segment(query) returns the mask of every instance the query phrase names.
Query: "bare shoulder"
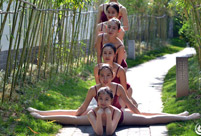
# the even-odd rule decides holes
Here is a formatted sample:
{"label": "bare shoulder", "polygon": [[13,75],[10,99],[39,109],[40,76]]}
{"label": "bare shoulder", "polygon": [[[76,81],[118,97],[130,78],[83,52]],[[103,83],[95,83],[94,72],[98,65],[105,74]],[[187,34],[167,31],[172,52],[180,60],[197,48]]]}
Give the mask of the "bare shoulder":
{"label": "bare shoulder", "polygon": [[119,45],[123,45],[124,46],[123,42],[117,37],[116,38],[117,42]]}
{"label": "bare shoulder", "polygon": [[97,85],[90,87],[90,90],[89,88],[88,93],[93,94],[91,95],[95,94],[96,96],[95,91],[95,89]]}
{"label": "bare shoulder", "polygon": [[94,68],[94,70],[97,70],[95,71],[99,70],[99,68],[105,63],[101,63],[97,64]]}
{"label": "bare shoulder", "polygon": [[121,113],[121,110],[116,107],[111,105],[111,108],[117,113]]}
{"label": "bare shoulder", "polygon": [[127,10],[123,5],[119,4],[120,8],[120,12],[127,12]]}
{"label": "bare shoulder", "polygon": [[103,35],[103,33],[99,33],[97,37],[97,42],[101,40]]}
{"label": "bare shoulder", "polygon": [[103,10],[103,8],[104,4],[103,4],[99,5],[99,6],[98,10],[102,12]]}
{"label": "bare shoulder", "polygon": [[123,86],[121,84],[113,82],[111,82],[111,86],[112,88],[116,88],[118,85],[118,90],[116,91],[120,90],[120,92],[123,88]]}
{"label": "bare shoulder", "polygon": [[105,8],[108,4],[109,3],[104,3],[100,5],[99,6],[99,11],[103,11],[103,5]]}
{"label": "bare shoulder", "polygon": [[114,61],[114,65],[117,67],[119,67],[119,70],[124,70],[124,68],[119,64],[115,62]]}

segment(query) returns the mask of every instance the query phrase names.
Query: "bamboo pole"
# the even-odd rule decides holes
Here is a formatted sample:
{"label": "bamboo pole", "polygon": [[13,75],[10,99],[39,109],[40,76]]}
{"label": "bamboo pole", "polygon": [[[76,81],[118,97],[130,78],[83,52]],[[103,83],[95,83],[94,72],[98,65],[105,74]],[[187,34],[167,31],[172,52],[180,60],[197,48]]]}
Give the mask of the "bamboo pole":
{"label": "bamboo pole", "polygon": [[[7,60],[6,66],[6,70],[4,78],[3,90],[2,97],[2,104],[4,100],[5,91],[6,91],[5,89],[8,77],[9,69],[9,64],[11,53],[12,45],[13,37],[15,29],[15,23],[12,28],[11,37],[10,36],[9,46]],[[7,17],[7,13],[4,18],[3,24],[1,24],[2,28],[1,27],[0,38],[0,42],[1,40],[3,29],[4,28]],[[11,0],[7,8],[7,12],[10,8],[10,6],[12,2]],[[16,15],[14,15],[14,18],[16,18]],[[17,5],[15,8],[16,11],[17,7]]]}
{"label": "bamboo pole", "polygon": [[68,65],[71,64],[69,68],[70,68],[70,71],[69,71],[71,74],[73,66],[72,68],[73,57],[72,54],[73,56],[72,52],[74,44],[74,39],[75,41],[74,37],[74,33],[76,32],[74,32],[75,28],[75,22],[76,12],[74,11],[76,11],[74,8],[73,15],[72,28],[72,32],[71,37],[72,35],[71,39],[70,50],[68,62]]}
{"label": "bamboo pole", "polygon": [[[27,30],[25,39],[23,43],[23,47],[22,52],[20,59],[18,68],[15,79],[15,83],[14,86],[15,86],[19,72],[21,68],[24,58],[25,50],[27,45],[26,44],[28,40],[29,36],[30,27],[32,23],[31,21],[32,19],[33,14],[33,10],[32,8],[31,13],[29,20],[31,22],[29,22]],[[11,99],[12,94],[12,90],[10,93],[10,98],[8,99]],[[23,8],[25,5],[24,3]],[[34,0],[34,4],[35,2],[35,0]]]}
{"label": "bamboo pole", "polygon": [[[5,16],[4,17],[2,24],[1,22],[0,36],[0,43],[1,41],[2,35],[6,21],[7,20],[8,12],[10,9],[11,3],[12,5],[12,0],[10,0],[8,3],[8,4]],[[1,53],[1,49],[0,47],[0,51]],[[3,95],[4,97],[4,93],[3,91]],[[2,3],[3,5],[3,2]],[[3,102],[3,99],[2,100]]]}
{"label": "bamboo pole", "polygon": [[[22,26],[24,18],[24,13],[23,15],[24,11],[24,8],[23,8],[20,19],[20,23],[18,29],[16,37],[16,41],[15,46],[17,46],[17,49],[15,50],[16,47],[14,47],[15,53],[15,59],[13,71],[12,79],[11,88],[11,93],[15,87],[16,80],[15,82],[16,79],[17,81],[17,77],[15,76],[16,72],[15,74],[16,70],[17,64],[19,52],[19,48],[21,39]],[[10,97],[11,99],[11,96]]]}

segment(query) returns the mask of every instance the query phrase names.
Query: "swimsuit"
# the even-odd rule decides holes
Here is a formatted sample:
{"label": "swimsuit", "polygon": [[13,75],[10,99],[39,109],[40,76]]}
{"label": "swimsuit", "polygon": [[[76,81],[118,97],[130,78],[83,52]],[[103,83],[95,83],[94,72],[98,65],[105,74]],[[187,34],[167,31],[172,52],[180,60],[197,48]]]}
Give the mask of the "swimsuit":
{"label": "swimsuit", "polygon": [[[117,77],[118,72],[120,67],[117,68],[117,69],[115,78],[111,81],[113,82],[121,84],[120,83],[120,78]],[[127,83],[127,91],[130,87],[130,84]]]}
{"label": "swimsuit", "polygon": [[[118,85],[117,83],[115,94],[113,99],[112,106],[116,107],[121,110],[121,114],[122,113],[118,124],[122,123],[124,116],[123,115],[123,111],[121,109],[121,105],[119,103],[118,97],[120,96],[117,96],[117,93]],[[97,89],[95,85],[96,96],[93,98],[97,99],[95,100],[98,101],[97,94]]]}
{"label": "swimsuit", "polygon": [[101,14],[101,19],[100,17],[101,22],[109,21],[108,20],[108,19],[104,11],[104,3],[103,6],[103,10]]}

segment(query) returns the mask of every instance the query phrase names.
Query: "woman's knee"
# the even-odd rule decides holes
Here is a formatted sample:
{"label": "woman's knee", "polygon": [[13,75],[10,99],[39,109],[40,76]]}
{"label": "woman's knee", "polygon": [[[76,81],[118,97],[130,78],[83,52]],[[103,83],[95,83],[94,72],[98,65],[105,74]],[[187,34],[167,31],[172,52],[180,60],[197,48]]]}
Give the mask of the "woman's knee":
{"label": "woman's knee", "polygon": [[127,90],[127,92],[129,97],[133,97],[132,96],[133,91],[131,87]]}

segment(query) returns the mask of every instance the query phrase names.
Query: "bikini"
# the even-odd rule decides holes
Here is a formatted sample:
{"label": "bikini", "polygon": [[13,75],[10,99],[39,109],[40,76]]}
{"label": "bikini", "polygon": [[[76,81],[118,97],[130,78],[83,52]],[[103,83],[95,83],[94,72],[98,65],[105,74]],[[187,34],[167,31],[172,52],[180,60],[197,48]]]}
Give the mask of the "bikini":
{"label": "bikini", "polygon": [[[118,124],[121,124],[123,120],[124,116],[123,115],[123,111],[121,109],[121,105],[119,103],[118,99],[119,95],[118,97],[117,94],[118,85],[117,83],[116,90],[113,100],[112,105],[112,106],[116,107],[121,110],[121,116]],[[97,89],[95,85],[96,96],[93,98],[97,99],[95,100],[98,101],[97,94]]]}
{"label": "bikini", "polygon": [[[117,75],[120,67],[120,65],[117,69],[115,78],[111,81],[119,84],[120,84],[120,78],[117,77]],[[127,91],[130,87],[130,84],[127,83]]]}

